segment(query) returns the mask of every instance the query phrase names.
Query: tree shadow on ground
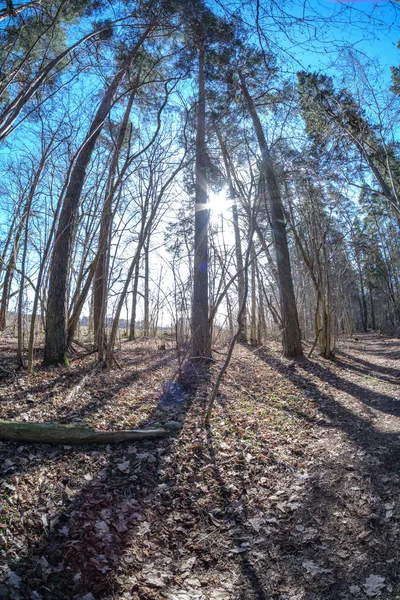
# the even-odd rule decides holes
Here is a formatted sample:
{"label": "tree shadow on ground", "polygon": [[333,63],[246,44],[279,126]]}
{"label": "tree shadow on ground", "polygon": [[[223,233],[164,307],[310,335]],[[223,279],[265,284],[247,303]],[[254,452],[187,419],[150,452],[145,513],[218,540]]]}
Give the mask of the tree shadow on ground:
{"label": "tree shadow on ground", "polygon": [[[282,360],[264,352],[257,352],[259,358],[292,383],[310,398],[324,417],[319,424],[324,435],[330,435],[330,456],[319,457],[314,450],[314,464],[309,465],[310,472],[307,476],[302,493],[297,493],[295,509],[286,522],[281,519],[274,543],[285,550],[286,556],[280,567],[287,583],[303,582],[303,589],[307,590],[305,598],[321,598],[332,600],[347,596],[351,585],[357,585],[361,594],[362,585],[372,573],[386,578],[385,598],[395,598],[400,590],[400,581],[397,567],[400,556],[400,543],[396,522],[392,517],[393,500],[398,491],[400,451],[399,431],[391,433],[377,430],[373,424],[337,400],[334,394],[320,388],[315,381],[315,377],[339,390],[350,394],[359,401],[391,415],[400,416],[394,399],[342,379],[318,363],[305,359],[298,360],[293,368],[288,368]],[[350,444],[345,447],[340,432],[345,433]]]}
{"label": "tree shadow on ground", "polygon": [[[128,389],[130,385],[153,372],[166,367],[175,359],[173,352],[160,358],[156,355],[149,359],[149,367],[137,370],[115,380],[110,380],[106,372],[99,370],[95,365],[81,366],[76,368],[73,373],[58,374],[54,368],[45,370],[54,377],[48,379],[46,383],[30,387],[23,392],[25,398],[26,394],[37,394],[39,390],[43,395],[39,403],[35,403],[34,407],[30,404],[17,408],[12,408],[13,404],[20,398],[21,391],[8,395],[7,400],[10,404],[10,419],[17,420],[20,415],[24,414],[24,420],[34,422],[38,420],[38,411],[45,407],[48,400],[61,389],[67,397],[78,385],[78,394],[82,397],[85,391],[85,378],[92,375],[96,380],[88,379],[87,384],[91,389],[91,395],[78,406],[74,406],[74,398],[63,406],[57,405],[56,423],[73,423],[77,425],[92,417],[116,400],[121,390]],[[27,474],[41,465],[51,464],[53,468],[64,460],[67,453],[72,458],[81,452],[81,449],[72,447],[67,450],[61,450],[59,446],[45,445],[38,446],[32,445],[22,445],[16,442],[0,442],[4,449],[14,447],[13,455],[17,458],[14,465],[0,466],[0,474],[3,482],[23,473]],[[164,415],[158,405],[154,411],[153,418],[146,418],[147,427],[158,427],[166,420],[174,418],[172,407]],[[143,405],[143,399],[132,399],[132,414]],[[119,425],[117,417],[108,426]],[[57,391],[53,388],[60,384],[65,385]],[[159,396],[162,390],[158,390]]]}
{"label": "tree shadow on ground", "polygon": [[[303,370],[325,382],[336,389],[352,396],[363,404],[373,409],[377,409],[388,414],[398,417],[400,414],[400,401],[394,397],[374,390],[369,387],[364,387],[351,381],[338,376],[333,371],[317,362],[305,358],[298,360],[296,364]],[[294,370],[291,372],[279,359],[258,351],[257,355],[273,368],[282,374],[295,384],[301,389],[308,389],[310,385],[310,380],[302,376]],[[313,384],[311,384],[311,389],[318,393]]]}
{"label": "tree shadow on ground", "polygon": [[[400,416],[400,400],[353,383],[334,374],[330,369],[310,360],[304,358],[297,361],[296,366],[309,373],[310,378],[293,369],[288,369],[279,358],[260,352],[256,355],[294,384],[303,392],[307,390],[307,394],[316,404],[319,410],[329,418],[330,425],[343,430],[348,436],[352,440],[366,451],[373,452],[377,448],[393,445],[392,451],[397,452],[400,442],[398,433],[384,433],[376,430],[371,423],[357,415],[342,404],[336,401],[333,395],[322,391],[310,377],[316,376],[323,382],[327,383],[336,389],[351,395],[358,401],[372,408],[396,417]],[[393,465],[391,460],[387,467],[393,468],[395,463]]]}
{"label": "tree shadow on ground", "polygon": [[[18,389],[8,395],[1,401],[10,405],[9,411],[10,417],[15,418],[22,414],[28,419],[32,416],[34,421],[38,411],[45,407],[47,403],[61,394],[65,395],[57,403],[57,422],[71,422],[72,417],[78,422],[88,416],[90,412],[96,412],[105,406],[122,390],[141,378],[144,378],[160,368],[165,367],[176,359],[176,353],[172,350],[167,353],[163,353],[162,357],[154,361],[154,356],[150,359],[148,367],[129,372],[125,377],[120,377],[116,380],[110,380],[106,373],[98,368],[96,363],[77,366],[70,371],[66,369],[61,372],[54,368],[43,368],[36,373],[45,374],[46,382]],[[68,398],[77,388],[82,398],[82,390],[87,386],[92,388],[92,396],[85,401],[80,403],[79,407],[72,406],[74,398]],[[101,386],[92,383],[94,378],[101,382]],[[18,408],[14,405],[19,402],[24,403]],[[85,383],[85,378],[89,379]],[[65,406],[62,405],[65,400]]]}
{"label": "tree shadow on ground", "polygon": [[334,363],[338,366],[348,370],[356,372],[366,376],[374,376],[383,381],[396,385],[400,383],[400,369],[383,366],[377,364],[354,356],[342,350],[337,350]]}
{"label": "tree shadow on ground", "polygon": [[[20,557],[11,563],[10,567],[22,579],[19,593],[25,598],[40,598],[44,600],[68,600],[91,592],[95,598],[110,598],[122,587],[130,592],[128,597],[155,600],[160,579],[156,578],[157,565],[151,564],[151,556],[164,556],[168,565],[175,564],[178,571],[182,560],[176,538],[185,538],[179,527],[172,528],[167,522],[176,510],[174,492],[175,473],[169,466],[171,454],[179,443],[179,435],[160,440],[121,444],[105,447],[91,445],[74,448],[72,458],[82,452],[82,470],[72,466],[64,481],[58,481],[53,491],[60,507],[52,514],[44,533],[38,524],[30,527],[27,520],[27,534],[31,538],[21,550]],[[137,424],[138,429],[150,428],[154,422],[163,422],[172,418],[183,424],[199,389],[207,385],[208,369],[196,365],[195,369],[188,364],[182,375],[181,390],[176,387],[162,389],[155,407],[146,418]],[[134,573],[147,572],[147,583],[139,583]],[[117,386],[121,389],[133,380],[129,376],[118,381]],[[153,365],[154,370],[165,366],[167,361],[161,360]],[[66,455],[60,452],[55,461],[61,462]],[[170,567],[171,577],[175,575],[174,568]]]}
{"label": "tree shadow on ground", "polygon": [[[354,449],[342,453],[338,468],[337,456],[319,461],[318,451],[314,451],[315,469],[311,463],[307,479],[301,469],[285,464],[269,452],[268,439],[263,442],[253,472],[248,467],[243,427],[232,415],[229,402],[225,402],[223,417],[230,424],[230,434],[244,450],[226,465],[226,459],[215,450],[219,442],[209,429],[205,450],[194,442],[203,419],[209,373],[189,364],[181,383],[190,396],[183,402],[161,394],[154,409],[137,426],[142,427],[171,418],[185,422],[190,411],[190,429],[171,439],[127,445],[119,444],[108,448],[85,446],[59,453],[58,460],[81,453],[81,466],[72,465],[52,494],[58,504],[44,533],[39,514],[37,529],[29,523],[30,514],[23,514],[23,521],[31,538],[12,568],[22,579],[22,597],[30,598],[34,591],[44,600],[68,600],[91,592],[96,599],[117,597],[121,599],[157,600],[166,589],[186,589],[182,574],[187,568],[187,560],[196,557],[196,573],[211,573],[227,564],[227,573],[234,561],[240,569],[240,584],[232,597],[242,600],[274,599],[287,600],[294,591],[307,600],[335,600],[348,596],[350,584],[360,584],[373,572],[386,577],[399,592],[396,569],[400,556],[399,539],[386,515],[385,503],[394,500],[389,487],[392,478],[397,476],[400,453],[398,435],[379,432],[369,422],[338,402],[330,391],[320,389],[317,380],[325,381],[327,366],[317,370],[314,361],[300,361],[289,369],[282,360],[264,353],[256,359],[278,372],[311,398],[324,418],[313,420],[300,410],[289,407],[300,418],[332,436],[332,452],[340,452],[339,432],[345,432]],[[350,570],[346,554],[357,559]],[[234,487],[228,469],[235,469]],[[361,386],[351,392],[356,399]],[[182,486],[182,476],[186,472],[186,485]],[[52,479],[44,474],[44,485]]]}
{"label": "tree shadow on ground", "polygon": [[[265,588],[263,578],[254,564],[247,554],[247,549],[246,542],[249,532],[244,525],[252,515],[249,511],[248,505],[245,498],[246,482],[242,480],[242,492],[240,496],[240,503],[238,506],[238,499],[234,497],[233,491],[229,485],[229,480],[220,467],[217,460],[212,430],[212,426],[207,426],[207,448],[216,483],[218,485],[223,503],[223,509],[220,514],[227,526],[231,526],[234,549],[237,553],[242,575],[242,581],[241,598],[246,600],[252,598],[259,600],[268,600],[268,596]],[[240,505],[240,512],[235,511]],[[237,436],[239,433],[235,427]]]}

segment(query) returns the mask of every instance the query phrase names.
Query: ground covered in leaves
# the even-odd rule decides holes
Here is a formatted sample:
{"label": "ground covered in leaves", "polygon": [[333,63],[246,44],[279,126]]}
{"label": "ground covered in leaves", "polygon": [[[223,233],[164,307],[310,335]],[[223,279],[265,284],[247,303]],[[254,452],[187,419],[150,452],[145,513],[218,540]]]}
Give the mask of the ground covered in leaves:
{"label": "ground covered in leaves", "polygon": [[1,341],[0,366],[11,374],[0,371],[0,419],[90,424],[99,429],[155,428],[169,421],[180,421],[182,430],[166,439],[130,444],[70,447],[0,442],[0,598],[43,600],[101,599],[168,600],[339,599],[400,598],[399,466],[400,452],[400,342],[370,333],[340,343],[334,362],[318,358],[286,361],[272,343],[258,349],[238,347],[222,386],[209,431],[202,427],[205,403],[221,362],[216,362],[208,371],[186,361],[181,374],[172,341],[161,351],[154,341],[125,342],[117,358],[122,368],[108,374],[96,368],[91,357],[74,361],[70,369],[39,369],[31,376],[14,370],[14,341],[6,338]]}

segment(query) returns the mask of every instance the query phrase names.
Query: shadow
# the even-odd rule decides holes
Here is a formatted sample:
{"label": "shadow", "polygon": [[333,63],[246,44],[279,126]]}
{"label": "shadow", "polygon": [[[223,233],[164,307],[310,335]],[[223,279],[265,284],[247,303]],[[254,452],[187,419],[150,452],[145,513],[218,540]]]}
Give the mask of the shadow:
{"label": "shadow", "polygon": [[[393,397],[376,391],[370,388],[361,386],[351,381],[341,378],[329,369],[316,362],[305,358],[297,359],[296,365],[311,375],[316,377],[338,390],[350,395],[368,407],[397,417],[400,416],[400,401]],[[260,351],[256,355],[274,369],[286,377],[302,390],[308,389],[314,392],[315,396],[321,395],[318,389],[310,380],[284,365],[281,360],[265,353]]]}
{"label": "shadow", "polygon": [[[116,381],[111,380],[105,372],[98,369],[96,363],[65,369],[60,373],[58,369],[45,367],[35,372],[35,377],[45,376],[46,382],[33,385],[27,385],[0,399],[0,404],[7,402],[9,409],[4,414],[4,418],[15,418],[23,414],[27,420],[36,421],[42,409],[48,405],[49,401],[57,399],[55,409],[47,415],[46,419],[61,423],[82,421],[92,413],[94,414],[109,403],[120,391],[141,378],[149,376],[152,372],[164,367],[176,359],[172,350],[155,361],[149,358],[149,366],[130,373],[125,377],[121,377]],[[130,362],[125,366],[128,368],[140,363],[140,359],[134,362]],[[92,378],[99,380],[102,385],[92,386]],[[87,387],[91,388],[90,396],[84,395]],[[76,386],[79,391],[76,398],[74,392]],[[15,406],[18,402],[23,404],[18,408]],[[84,378],[89,378],[86,384]],[[71,392],[73,397],[68,398]],[[40,395],[39,401],[35,399]],[[69,406],[74,402],[74,407]]]}
{"label": "shadow", "polygon": [[[326,390],[326,384],[350,394],[361,402],[373,405],[376,409],[395,416],[400,415],[393,399],[383,394],[373,393],[376,403],[365,399],[365,394],[372,392],[338,377],[327,368],[306,359],[299,359],[293,368],[288,368],[282,360],[265,353],[257,353],[260,359],[294,385],[312,401],[324,417],[316,423],[330,439],[331,458],[326,454],[319,456],[317,450],[319,442],[317,435],[307,477],[303,484],[303,492],[299,493],[300,485],[296,486],[296,508],[285,521],[281,519],[274,542],[282,548],[293,558],[282,561],[280,567],[286,582],[301,582],[307,592],[304,597],[331,600],[348,596],[350,586],[355,585],[361,592],[363,584],[372,572],[384,577],[388,586],[382,593],[385,598],[396,598],[400,588],[397,563],[400,552],[400,544],[396,523],[392,518],[393,489],[398,490],[398,467],[400,459],[400,431],[390,433],[377,430],[370,421],[349,409],[336,399],[334,395]],[[343,445],[341,432],[345,433],[350,443],[348,447]],[[323,388],[315,382],[316,377],[324,384]]]}
{"label": "shadow", "polygon": [[240,496],[240,506],[241,510],[238,514],[234,509],[236,499],[234,499],[233,494],[229,486],[229,482],[225,480],[217,461],[212,432],[212,426],[208,425],[206,431],[208,452],[215,479],[220,491],[223,502],[223,510],[218,513],[226,522],[228,526],[233,524],[233,539],[241,569],[243,586],[241,592],[241,598],[254,598],[258,600],[268,600],[263,580],[258,573],[252,561],[247,554],[246,542],[248,538],[248,532],[243,525],[249,518],[249,513],[247,503],[245,499],[246,487],[242,480],[242,492]]}
{"label": "shadow", "polygon": [[383,367],[375,363],[351,355],[341,350],[337,350],[334,362],[335,364],[345,369],[358,372],[364,375],[368,376],[372,374],[381,380],[389,383],[396,384],[400,384],[400,369],[396,369],[388,367]]}
{"label": "shadow", "polygon": [[[7,400],[7,401],[11,400],[15,402],[22,401],[26,399],[27,394],[33,395],[38,394],[42,394],[44,400],[47,400],[56,394],[57,388],[66,388],[71,387],[76,384],[87,374],[91,371],[92,367],[86,366],[81,366],[70,370],[65,369],[61,373],[53,368],[51,370],[43,368],[35,372],[36,377],[43,373],[46,377],[46,381],[32,386],[24,386],[24,389],[18,389],[4,399],[0,399],[0,401]],[[23,381],[23,374],[20,374],[20,381]]]}
{"label": "shadow", "polygon": [[[184,425],[179,434],[164,439],[103,447],[94,445],[71,448],[24,446],[42,479],[8,479],[16,488],[9,511],[19,511],[25,543],[9,566],[21,579],[19,597],[37,600],[73,600],[91,593],[95,599],[158,600],[186,594],[187,598],[213,597],[209,582],[234,582],[218,598],[286,600],[292,598],[335,600],[349,596],[349,585],[361,585],[372,572],[384,576],[393,586],[393,596],[385,589],[381,596],[388,600],[400,593],[397,570],[400,547],[395,520],[387,518],[387,506],[393,499],[389,483],[397,477],[400,452],[398,433],[384,433],[335,399],[334,389],[349,392],[344,380],[316,361],[299,360],[291,367],[265,351],[236,367],[244,375],[240,385],[254,384],[257,376],[271,378],[261,392],[249,385],[245,395],[257,409],[275,402],[264,390],[281,391],[276,372],[291,383],[290,394],[299,390],[317,406],[314,418],[301,403],[275,406],[278,412],[295,416],[313,436],[307,443],[318,443],[319,430],[330,436],[333,457],[321,456],[317,446],[288,462],[274,441],[275,429],[266,427],[267,437],[259,437],[258,417],[246,420],[245,407],[236,410],[227,380],[217,400],[214,418],[224,420],[226,428],[201,429],[210,381],[210,369],[186,363],[178,387],[159,385],[175,372],[174,358],[154,353],[140,373],[148,374],[147,388],[153,395],[128,401],[127,411],[133,411],[137,427],[143,428],[172,419]],[[97,388],[111,391],[114,401],[107,397],[104,406],[122,406],[130,385],[139,383],[141,376],[121,372],[113,380],[100,379]],[[352,444],[350,450],[342,448],[340,435],[343,431]],[[12,524],[19,540],[22,533],[14,517]],[[85,401],[86,414],[91,415],[96,410]],[[362,393],[359,386],[350,389],[353,397]],[[224,447],[224,435],[229,436],[229,448]],[[391,396],[380,395],[377,401],[386,400]],[[52,490],[42,496],[42,486]],[[287,445],[298,443],[287,436]],[[18,454],[18,444],[9,445]],[[145,416],[139,411],[147,405]]]}
{"label": "shadow", "polygon": [[[152,556],[161,563],[171,582],[179,575],[184,558],[180,550],[183,543],[180,527],[171,528],[167,521],[173,521],[180,502],[187,505],[187,498],[179,498],[179,490],[175,491],[176,475],[171,457],[179,444],[179,435],[171,435],[165,439],[107,446],[84,445],[70,449],[48,446],[43,450],[32,444],[28,450],[42,457],[41,470],[51,491],[41,498],[40,485],[33,499],[28,498],[22,513],[30,514],[30,506],[35,507],[36,516],[26,522],[26,547],[20,551],[20,558],[11,561],[8,566],[21,579],[17,593],[24,598],[39,598],[45,600],[68,600],[90,593],[95,598],[112,598],[122,588],[134,597],[152,600],[158,597],[159,581],[156,576],[157,566],[151,567]],[[135,428],[145,429],[168,420],[179,421],[182,427],[193,403],[207,386],[209,378],[208,367],[196,364],[195,369],[187,362],[179,382],[167,390],[158,385],[158,395],[146,416],[135,424]],[[173,374],[173,356],[169,355],[151,361],[148,367],[118,378],[112,386],[113,397],[146,374],[154,376],[154,384]],[[81,410],[82,417],[94,408],[88,405]],[[171,552],[174,556],[175,566],[169,568]],[[179,546],[171,539],[175,536],[180,537]],[[144,581],[134,575],[144,572]],[[19,492],[14,473],[13,484]],[[17,449],[22,444],[10,444]],[[52,506],[42,506],[51,500]],[[39,461],[32,459],[36,468]],[[126,573],[131,574],[128,582]]]}
{"label": "shadow", "polygon": [[[358,334],[359,340],[355,342],[348,341],[346,345],[348,349],[352,350],[356,353],[361,353],[367,356],[384,358],[382,359],[396,360],[400,358],[400,351],[398,347],[398,339],[390,336],[380,335],[373,332],[371,333],[362,333]],[[392,351],[391,346],[394,345],[396,349]],[[353,357],[355,360],[359,357]]]}

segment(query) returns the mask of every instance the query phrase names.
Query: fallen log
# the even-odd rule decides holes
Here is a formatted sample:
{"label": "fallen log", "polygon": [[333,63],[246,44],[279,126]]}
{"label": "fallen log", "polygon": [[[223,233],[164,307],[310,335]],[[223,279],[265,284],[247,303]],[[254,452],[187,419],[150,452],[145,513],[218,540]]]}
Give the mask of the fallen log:
{"label": "fallen log", "polygon": [[9,441],[60,444],[106,444],[129,441],[158,438],[169,435],[170,431],[166,429],[101,431],[85,426],[79,426],[67,424],[47,423],[28,423],[0,420],[0,440]]}

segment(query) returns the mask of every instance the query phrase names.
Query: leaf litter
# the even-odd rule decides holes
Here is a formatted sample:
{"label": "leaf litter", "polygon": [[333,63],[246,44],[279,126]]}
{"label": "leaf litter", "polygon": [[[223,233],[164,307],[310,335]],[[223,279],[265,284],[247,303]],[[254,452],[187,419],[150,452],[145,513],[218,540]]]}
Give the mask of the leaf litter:
{"label": "leaf litter", "polygon": [[[367,333],[358,344],[351,340],[341,343],[335,361],[314,360],[285,361],[273,341],[257,352],[237,346],[229,371],[224,377],[209,433],[202,428],[204,405],[219,364],[206,371],[186,363],[180,380],[174,381],[178,361],[172,347],[160,353],[155,342],[145,341],[124,344],[118,358],[123,371],[103,373],[88,359],[75,362],[70,370],[38,368],[34,375],[19,374],[2,382],[0,417],[32,421],[80,422],[102,429],[157,427],[167,422],[175,423],[170,438],[128,445],[64,447],[0,443],[1,492],[0,535],[0,598],[44,600],[96,599],[175,600],[293,599],[397,598],[400,594],[399,560],[400,549],[398,497],[399,493],[398,461],[400,453],[398,394],[400,342]],[[373,371],[379,383],[369,386],[369,371]]]}

